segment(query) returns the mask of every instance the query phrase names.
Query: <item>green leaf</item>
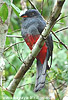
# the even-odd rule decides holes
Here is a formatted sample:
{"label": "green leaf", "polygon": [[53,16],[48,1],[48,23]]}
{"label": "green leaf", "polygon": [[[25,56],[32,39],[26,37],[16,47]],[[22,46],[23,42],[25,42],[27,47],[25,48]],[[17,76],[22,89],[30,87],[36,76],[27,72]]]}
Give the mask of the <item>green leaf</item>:
{"label": "green leaf", "polygon": [[0,100],[3,100],[3,94],[1,86],[0,89]]}
{"label": "green leaf", "polygon": [[8,9],[6,4],[5,3],[1,6],[0,11],[0,16],[3,22],[5,22],[6,18],[7,20],[8,14]]}
{"label": "green leaf", "polygon": [[3,91],[7,96],[12,98],[12,95],[6,90]]}
{"label": "green leaf", "polygon": [[3,0],[7,5],[11,5],[11,1],[9,0]]}
{"label": "green leaf", "polygon": [[19,16],[19,15],[21,11],[21,10],[12,3],[11,4],[11,5],[13,9],[17,16]]}

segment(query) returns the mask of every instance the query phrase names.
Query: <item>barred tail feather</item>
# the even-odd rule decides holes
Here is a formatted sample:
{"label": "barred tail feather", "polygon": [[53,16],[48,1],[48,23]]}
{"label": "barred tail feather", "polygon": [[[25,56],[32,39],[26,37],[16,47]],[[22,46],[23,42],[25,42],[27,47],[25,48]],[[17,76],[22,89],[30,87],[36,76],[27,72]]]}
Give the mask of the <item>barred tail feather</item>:
{"label": "barred tail feather", "polygon": [[44,64],[40,64],[42,63],[38,60],[37,61],[37,69],[36,80],[35,87],[34,91],[36,92],[41,90],[45,85],[46,72],[47,67],[46,69],[47,65],[47,59],[45,59]]}

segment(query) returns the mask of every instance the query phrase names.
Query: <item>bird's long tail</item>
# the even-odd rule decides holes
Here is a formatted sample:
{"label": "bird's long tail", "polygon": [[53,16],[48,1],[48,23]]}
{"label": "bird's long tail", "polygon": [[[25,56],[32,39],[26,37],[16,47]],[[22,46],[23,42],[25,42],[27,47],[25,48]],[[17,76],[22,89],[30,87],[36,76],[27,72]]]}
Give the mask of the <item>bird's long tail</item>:
{"label": "bird's long tail", "polygon": [[45,59],[44,64],[40,64],[42,63],[38,60],[37,61],[37,69],[36,80],[35,87],[34,91],[36,92],[41,90],[45,85],[45,79],[46,75],[47,63],[47,59]]}

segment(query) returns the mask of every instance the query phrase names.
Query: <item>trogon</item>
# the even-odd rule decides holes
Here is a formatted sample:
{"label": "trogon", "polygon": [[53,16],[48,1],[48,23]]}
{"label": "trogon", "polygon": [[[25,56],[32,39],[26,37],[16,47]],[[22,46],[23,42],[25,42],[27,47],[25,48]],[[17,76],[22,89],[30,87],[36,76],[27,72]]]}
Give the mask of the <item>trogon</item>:
{"label": "trogon", "polygon": [[[46,22],[45,21],[38,10],[32,9],[30,9],[28,10],[23,14],[21,14],[21,17],[23,17],[21,28],[21,32],[22,36],[24,39],[26,43],[29,47],[31,49],[31,51],[34,45],[37,41],[42,32],[46,26]],[[37,56],[36,58],[37,60],[37,69],[36,78],[35,87],[34,91],[36,92],[42,89],[45,85],[46,71],[47,70],[51,67],[52,62],[52,58],[53,46],[53,42],[51,34],[50,34],[45,41],[45,42],[41,50]],[[48,63],[49,57],[51,59],[51,63],[49,66]]]}

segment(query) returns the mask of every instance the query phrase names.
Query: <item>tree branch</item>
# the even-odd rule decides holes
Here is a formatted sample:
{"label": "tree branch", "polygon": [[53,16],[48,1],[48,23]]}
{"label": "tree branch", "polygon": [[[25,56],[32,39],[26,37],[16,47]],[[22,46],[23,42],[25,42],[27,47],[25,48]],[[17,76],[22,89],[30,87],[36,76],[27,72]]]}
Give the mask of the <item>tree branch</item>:
{"label": "tree branch", "polygon": [[7,35],[7,37],[11,37],[14,38],[12,37],[17,38],[22,38],[22,36],[12,35]]}
{"label": "tree branch", "polygon": [[60,97],[58,92],[53,83],[51,82],[52,85],[57,94],[59,100],[60,100]]}
{"label": "tree branch", "polygon": [[41,16],[43,12],[43,8],[44,0],[42,0],[41,7]]}
{"label": "tree branch", "polygon": [[18,42],[11,45],[4,50],[4,52],[11,48],[11,47],[20,43],[24,43],[24,41],[20,41],[22,42]]}
{"label": "tree branch", "polygon": [[68,29],[68,25],[67,27],[62,28],[54,32],[57,33],[64,30]]}
{"label": "tree branch", "polygon": [[17,29],[11,32],[6,33],[8,34],[11,33],[9,34],[14,33],[20,31],[21,31],[21,29]]}
{"label": "tree branch", "polygon": [[[7,5],[7,9],[10,11],[6,13],[8,13],[8,16],[5,22],[3,22],[3,20],[1,16],[0,17],[0,84],[2,87],[2,79],[3,71],[5,64],[3,56],[4,49],[6,38],[7,33],[8,31],[8,27],[10,20],[11,11],[11,7]],[[0,0],[0,9],[5,2],[2,0]],[[3,12],[3,7],[2,9],[2,14]],[[12,0],[11,1],[12,3]],[[5,9],[6,9],[6,8],[5,7]],[[4,16],[4,15],[3,14],[3,16]]]}
{"label": "tree branch", "polygon": [[68,17],[68,15],[65,16],[60,18],[55,22],[57,22],[64,18]]}
{"label": "tree branch", "polygon": [[57,89],[64,87],[67,87],[66,83],[65,85],[66,82],[62,83],[61,85],[56,88]]}
{"label": "tree branch", "polygon": [[17,70],[15,66],[9,62],[7,58],[5,58],[9,65],[10,64],[15,70],[16,73],[17,71]]}
{"label": "tree branch", "polygon": [[57,2],[55,6],[54,7],[53,11],[52,12],[52,16],[51,14],[49,23],[45,29],[43,30],[42,35],[41,35],[36,43],[33,48],[32,51],[25,60],[24,62],[16,74],[14,78],[11,82],[7,88],[7,89],[13,93],[14,93],[19,83],[24,75],[31,66],[36,56],[37,56],[41,49],[44,44],[44,40],[45,42],[44,38],[46,38],[50,33],[50,32],[52,29],[58,17],[60,16],[62,7],[65,1],[66,0],[57,0]]}
{"label": "tree branch", "polygon": [[53,31],[51,31],[54,36],[56,37],[60,44],[62,44],[68,51],[68,48],[57,36]]}
{"label": "tree branch", "polygon": [[28,0],[31,5],[34,9],[37,9],[35,5],[33,4],[31,0]]}

